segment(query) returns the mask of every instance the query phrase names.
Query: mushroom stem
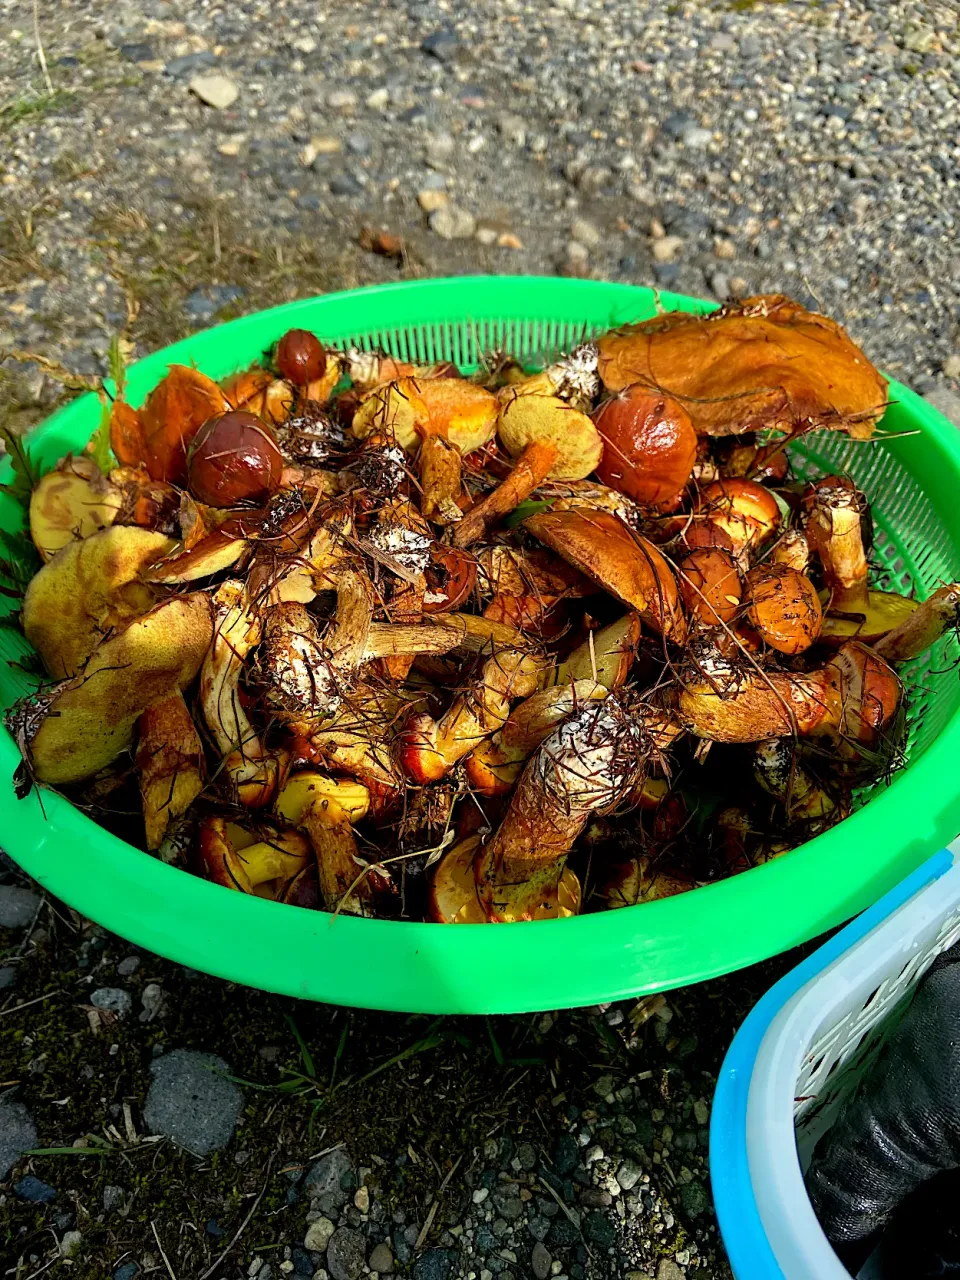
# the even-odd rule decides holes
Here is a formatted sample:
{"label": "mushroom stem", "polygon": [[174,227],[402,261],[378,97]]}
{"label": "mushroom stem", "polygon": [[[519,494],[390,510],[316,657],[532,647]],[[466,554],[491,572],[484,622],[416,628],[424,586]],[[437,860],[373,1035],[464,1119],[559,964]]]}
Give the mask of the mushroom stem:
{"label": "mushroom stem", "polygon": [[364,651],[364,662],[379,658],[389,658],[399,656],[408,656],[412,658],[420,654],[444,654],[458,646],[458,637],[452,629],[438,624],[412,623],[374,623],[370,626]]}
{"label": "mushroom stem", "polygon": [[562,720],[592,701],[602,701],[608,694],[607,687],[590,679],[582,679],[567,685],[556,685],[533,694],[515,707],[501,729],[476,747],[466,761],[467,776],[471,784],[480,794],[491,796],[507,793],[518,778],[525,761]]}
{"label": "mushroom stem", "polygon": [[439,722],[426,713],[417,713],[410,717],[400,737],[398,760],[406,773],[414,782],[422,784],[439,780],[486,737],[500,729],[509,716],[511,701],[533,694],[546,665],[544,656],[515,648],[507,648],[495,653],[485,664],[478,682],[457,698]]}
{"label": "mushroom stem", "polygon": [[865,613],[869,608],[868,569],[863,543],[858,495],[854,489],[838,483],[832,486],[818,485],[805,528],[809,541],[818,554],[823,568],[825,582],[831,593],[830,607],[835,611]]}
{"label": "mushroom stem", "polygon": [[462,457],[458,447],[438,433],[431,433],[423,436],[419,459],[422,494],[421,507],[423,516],[432,522],[443,526],[458,522],[463,515],[457,501],[460,496],[461,488]]}
{"label": "mushroom stem", "polygon": [[835,802],[798,763],[794,743],[789,739],[771,739],[758,743],[754,759],[754,775],[759,785],[783,806],[789,822],[805,822],[829,819],[836,808]]}
{"label": "mushroom stem", "polygon": [[348,812],[334,798],[323,798],[312,803],[302,816],[301,823],[311,842],[316,859],[321,908],[329,912],[337,910],[352,915],[373,915],[373,902],[378,890],[386,889],[388,882],[383,874],[372,870],[361,878],[363,864],[358,857],[358,847]]}
{"label": "mushroom stem", "polygon": [[214,592],[215,626],[213,642],[201,669],[200,699],[207,724],[223,757],[223,768],[241,804],[255,809],[269,803],[276,789],[280,774],[280,761],[265,750],[240,701],[239,682],[244,662],[261,637],[261,622],[249,605],[244,583],[228,579]]}
{"label": "mushroom stem", "polygon": [[952,627],[956,627],[960,618],[960,583],[954,583],[940,588],[930,597],[919,605],[913,613],[873,645],[874,651],[887,662],[893,664],[904,662],[916,657],[930,647]]}
{"label": "mushroom stem", "polygon": [[472,507],[457,525],[453,533],[453,544],[461,549],[469,546],[483,536],[487,525],[510,513],[534,491],[546,478],[557,457],[557,448],[553,443],[534,440],[524,446],[516,458],[513,469],[501,484]]}
{"label": "mushroom stem", "polygon": [[621,705],[613,697],[584,707],[552,731],[527,764],[513,794],[508,811],[497,833],[476,856],[475,871],[480,901],[490,921],[505,922],[537,918],[545,901],[555,899],[567,855],[592,813],[612,807],[629,792],[642,765],[640,734]]}
{"label": "mushroom stem", "polygon": [[806,535],[798,529],[787,529],[771,550],[769,558],[773,563],[782,564],[802,574],[806,574],[809,564],[810,547]]}
{"label": "mushroom stem", "polygon": [[349,567],[340,573],[337,583],[337,605],[335,618],[325,637],[325,644],[335,668],[343,674],[354,671],[361,665],[367,645],[375,607],[375,601],[372,586],[366,574]]}
{"label": "mushroom stem", "polygon": [[139,742],[136,755],[143,809],[147,849],[156,851],[162,843],[170,823],[183,814],[203,788],[202,764],[203,754],[202,744],[181,692],[176,689],[168,698],[144,711],[138,720]]}

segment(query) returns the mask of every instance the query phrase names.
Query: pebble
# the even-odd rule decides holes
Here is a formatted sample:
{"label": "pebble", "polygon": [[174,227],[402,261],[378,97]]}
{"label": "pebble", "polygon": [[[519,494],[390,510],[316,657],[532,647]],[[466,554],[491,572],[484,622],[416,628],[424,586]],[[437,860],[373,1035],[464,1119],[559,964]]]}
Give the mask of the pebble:
{"label": "pebble", "polygon": [[[166,996],[162,987],[154,983],[150,983],[145,986],[141,994],[142,1009],[138,1016],[139,1022],[150,1022],[163,1015],[166,1010]],[[221,306],[243,296],[243,290],[223,286],[220,295],[224,299]]]}
{"label": "pebble", "polygon": [[960,428],[960,395],[945,387],[938,387],[924,395],[924,399],[947,418],[955,426]]}
{"label": "pebble", "polygon": [[441,171],[449,169],[449,163],[456,151],[456,142],[452,135],[445,133],[434,135],[428,139],[425,150],[425,161],[428,167]]}
{"label": "pebble", "polygon": [[360,133],[350,133],[345,140],[346,149],[351,153],[360,157],[365,157],[371,154],[373,146],[371,139],[367,135]]}
{"label": "pebble", "polygon": [[320,157],[340,153],[341,145],[339,138],[331,135],[318,135],[311,137],[308,143],[303,148],[299,154],[300,163],[305,167],[314,166],[316,160]]}
{"label": "pebble", "polygon": [[412,1272],[413,1280],[448,1280],[455,1269],[458,1255],[453,1250],[438,1248],[434,1248],[426,1251],[415,1261]]}
{"label": "pebble", "polygon": [[430,215],[429,222],[430,228],[439,237],[446,240],[472,239],[476,226],[475,218],[468,212],[450,203],[446,207],[437,209]]}
{"label": "pebble", "polygon": [[566,246],[566,258],[572,263],[586,263],[589,258],[589,249],[581,242],[577,240],[570,240]]}
{"label": "pebble", "polygon": [[602,241],[602,233],[594,224],[583,218],[574,220],[570,229],[572,240],[577,242],[589,248],[594,248],[600,245]]}
{"label": "pebble", "polygon": [[327,1217],[320,1217],[317,1221],[310,1223],[305,1234],[303,1244],[306,1249],[320,1253],[324,1253],[336,1228],[334,1223]]}
{"label": "pebble", "polygon": [[364,1237],[359,1231],[340,1226],[332,1235],[327,1247],[327,1267],[334,1280],[357,1280],[364,1266],[365,1258],[365,1246]]}
{"label": "pebble", "polygon": [[655,260],[660,263],[671,263],[683,245],[683,241],[681,237],[674,235],[666,235],[652,241],[652,250]]}
{"label": "pebble", "polygon": [[451,61],[456,53],[458,42],[456,35],[448,29],[444,28],[433,32],[423,39],[420,46],[423,52],[443,63]]}
{"label": "pebble", "polygon": [[536,1280],[546,1280],[551,1272],[552,1256],[539,1240],[534,1243],[531,1256],[531,1267]]}
{"label": "pebble", "polygon": [[136,1277],[140,1275],[140,1269],[137,1262],[126,1262],[117,1267],[113,1273],[113,1280],[136,1280]]}
{"label": "pebble", "polygon": [[705,149],[714,138],[711,130],[693,125],[685,129],[682,135],[682,141],[685,147],[692,149]]}
{"label": "pebble", "polygon": [[123,1018],[131,1012],[133,1004],[132,997],[128,991],[120,988],[101,988],[94,991],[90,996],[90,1003],[96,1009],[113,1013],[119,1018]]}
{"label": "pebble", "polygon": [[0,990],[8,989],[16,983],[17,971],[15,967],[11,965],[0,966]]}
{"label": "pebble", "polygon": [[662,1259],[659,1265],[656,1275],[656,1280],[685,1280],[684,1273],[678,1265],[671,1259]]}
{"label": "pebble", "polygon": [[[209,323],[222,308],[243,297],[244,290],[236,286],[220,285],[212,285],[192,291],[184,301],[183,310],[187,317],[196,324]],[[145,1007],[157,998],[153,992],[148,999],[147,992],[152,987],[162,994],[161,989],[155,984],[149,984],[142,994],[142,999]]]}
{"label": "pebble", "polygon": [[370,1205],[370,1195],[367,1186],[361,1186],[356,1192],[354,1196],[354,1206],[363,1214],[369,1213]]}
{"label": "pebble", "polygon": [[344,172],[334,176],[329,183],[329,189],[333,195],[352,197],[363,194],[363,185],[352,173]]}
{"label": "pebble", "polygon": [[631,1190],[639,1181],[643,1172],[642,1167],[632,1159],[626,1158],[621,1163],[616,1174],[617,1183],[625,1191]]}
{"label": "pebble", "polygon": [[60,1256],[63,1258],[70,1258],[78,1252],[82,1241],[82,1233],[76,1230],[71,1230],[64,1233],[60,1241]]}
{"label": "pebble", "polygon": [[419,193],[417,199],[421,208],[429,214],[447,207],[449,203],[449,198],[445,191],[427,188]]}
{"label": "pebble", "polygon": [[708,1122],[710,1113],[708,1105],[704,1099],[696,1099],[694,1103],[694,1116],[698,1125],[705,1126]]}
{"label": "pebble", "polygon": [[365,100],[365,104],[369,109],[381,110],[386,107],[389,101],[389,89],[382,87],[371,92]]}
{"label": "pebble", "polygon": [[28,889],[17,885],[0,885],[0,927],[11,929],[24,928],[31,924],[38,911],[41,901],[39,895]]}
{"label": "pebble", "polygon": [[381,1243],[374,1247],[369,1256],[368,1263],[370,1270],[382,1274],[392,1273],[394,1269],[394,1262],[392,1253],[388,1245]]}
{"label": "pebble", "polygon": [[303,1190],[311,1200],[329,1194],[339,1207],[347,1202],[348,1196],[341,1183],[354,1178],[354,1169],[346,1150],[341,1146],[321,1156],[311,1167],[303,1179]]}
{"label": "pebble", "polygon": [[136,973],[141,963],[139,956],[131,955],[120,961],[117,966],[117,972],[119,976],[125,977],[129,977]]}
{"label": "pebble", "polygon": [[103,1208],[106,1213],[112,1213],[123,1205],[126,1197],[124,1190],[120,1187],[108,1184],[104,1187],[102,1195]]}
{"label": "pebble", "polygon": [[51,1186],[30,1173],[14,1183],[14,1192],[19,1198],[32,1203],[51,1203],[57,1198],[57,1191]]}
{"label": "pebble", "polygon": [[347,110],[356,106],[358,101],[357,94],[351,90],[343,89],[333,91],[326,97],[327,105],[337,110]]}
{"label": "pebble", "polygon": [[943,372],[947,377],[956,378],[960,378],[960,353],[954,353],[947,357],[943,365]]}
{"label": "pebble", "polygon": [[203,68],[216,66],[218,61],[215,55],[209,50],[203,50],[171,59],[164,65],[164,73],[173,78],[182,78],[200,72]]}
{"label": "pebble", "polygon": [[152,1133],[161,1134],[197,1155],[206,1155],[227,1146],[235,1129],[243,1099],[235,1083],[223,1077],[231,1072],[229,1065],[217,1055],[178,1048],[154,1061],[150,1068],[153,1079],[143,1109],[144,1120]]}
{"label": "pebble", "polygon": [[713,245],[713,253],[716,258],[723,260],[731,260],[736,258],[736,246],[732,240],[721,238],[715,238]]}
{"label": "pebble", "polygon": [[710,1199],[702,1183],[697,1180],[693,1180],[681,1186],[680,1193],[684,1211],[691,1217],[696,1217],[710,1209]]}
{"label": "pebble", "polygon": [[225,110],[232,106],[239,96],[239,88],[230,78],[222,74],[201,74],[194,77],[189,84],[189,89],[204,103],[218,110]]}
{"label": "pebble", "polygon": [[495,228],[480,226],[476,232],[476,238],[481,245],[488,246],[492,246],[496,244],[499,238],[499,234]]}

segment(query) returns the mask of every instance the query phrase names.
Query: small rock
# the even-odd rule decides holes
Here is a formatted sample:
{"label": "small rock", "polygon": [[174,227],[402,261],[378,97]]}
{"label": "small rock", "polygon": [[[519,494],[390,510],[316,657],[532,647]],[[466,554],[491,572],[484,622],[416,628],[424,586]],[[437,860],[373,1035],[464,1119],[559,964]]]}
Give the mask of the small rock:
{"label": "small rock", "polygon": [[241,144],[237,139],[232,140],[228,140],[218,145],[217,149],[219,154],[226,157],[235,157],[240,154]]}
{"label": "small rock", "polygon": [[121,960],[117,966],[117,974],[126,978],[135,974],[140,965],[140,957],[133,955]]}
{"label": "small rock", "polygon": [[[197,324],[209,323],[220,309],[243,296],[243,290],[237,287],[224,285],[213,285],[195,290],[185,299],[183,306],[184,312],[190,320]],[[148,984],[142,996],[144,1008],[155,999],[153,994],[148,998],[146,993],[152,987],[156,987],[156,991],[160,993],[162,1004],[162,990],[155,984]],[[141,1015],[142,1022],[148,1020]]]}
{"label": "small rock", "polygon": [[[16,967],[7,965],[0,967],[0,990],[8,989],[14,985],[17,974]],[[1,1179],[3,1174],[0,1174]]]}
{"label": "small rock", "polygon": [[363,1268],[365,1260],[365,1245],[363,1235],[358,1231],[342,1227],[333,1232],[327,1247],[327,1266],[334,1280],[356,1280]]}
{"label": "small rock", "polygon": [[474,1191],[472,1195],[473,1203],[478,1205],[483,1203],[489,1195],[489,1189],[482,1187]]}
{"label": "small rock", "polygon": [[97,1009],[114,1013],[119,1018],[124,1018],[132,1009],[132,997],[126,990],[118,988],[101,988],[94,991],[90,996],[90,1004]]}
{"label": "small rock", "polygon": [[303,1190],[311,1200],[327,1194],[333,1196],[341,1206],[346,1203],[348,1196],[342,1188],[342,1181],[351,1179],[354,1175],[353,1167],[345,1148],[339,1147],[332,1151],[328,1152],[315,1162],[304,1177]]}
{"label": "small rock", "polygon": [[[161,985],[154,983],[150,983],[145,986],[141,995],[142,1009],[138,1017],[139,1022],[150,1022],[161,1016],[166,1010],[166,997]],[[244,290],[228,286],[211,286],[211,293],[215,290],[219,305],[217,309],[242,296]]]}
{"label": "small rock", "polygon": [[445,191],[434,189],[424,189],[418,195],[417,200],[423,210],[429,214],[448,206],[449,198]]}
{"label": "small rock", "polygon": [[944,362],[943,367],[943,372],[947,377],[956,378],[960,378],[960,353],[951,354]]}
{"label": "small rock", "polygon": [[749,283],[742,277],[734,276],[729,279],[729,293],[735,297],[743,297],[749,292]]}
{"label": "small rock", "polygon": [[103,1207],[105,1212],[110,1213],[121,1207],[125,1199],[125,1193],[123,1188],[111,1185],[106,1185],[103,1190]]}
{"label": "small rock", "polygon": [[60,1241],[60,1256],[64,1258],[69,1258],[76,1254],[82,1241],[82,1236],[80,1232],[76,1230],[72,1230],[64,1233]]}
{"label": "small rock", "polygon": [[318,157],[336,154],[341,150],[340,140],[334,136],[328,135],[312,136],[307,144],[303,148],[299,154],[299,161],[305,167],[313,166]]}
{"label": "small rock", "polygon": [[960,395],[945,387],[938,387],[924,395],[925,401],[930,404],[960,429]]}
{"label": "small rock", "polygon": [[33,1175],[26,1175],[14,1184],[14,1192],[20,1198],[31,1203],[51,1203],[56,1199],[57,1193],[53,1187]]}
{"label": "small rock", "polygon": [[243,1099],[239,1089],[224,1076],[230,1071],[228,1064],[216,1055],[178,1048],[150,1064],[153,1078],[143,1110],[144,1119],[151,1132],[161,1134],[197,1155],[206,1155],[227,1145],[235,1129]]}
{"label": "small rock", "polygon": [[413,1280],[448,1280],[455,1267],[458,1255],[452,1250],[435,1248],[426,1251],[415,1262],[413,1268]]}
{"label": "small rock", "polygon": [[709,1107],[705,1100],[701,1099],[697,1099],[694,1103],[694,1114],[697,1124],[703,1126],[707,1125],[709,1118]]}
{"label": "small rock", "polygon": [[365,101],[365,105],[370,109],[381,110],[389,104],[389,90],[385,87],[380,87],[369,94]]}
{"label": "small rock", "polygon": [[456,142],[452,135],[445,133],[435,135],[428,139],[425,151],[425,161],[428,167],[441,171],[447,169],[450,161],[456,152]]}
{"label": "small rock", "polygon": [[209,1219],[205,1225],[205,1232],[213,1238],[218,1239],[222,1238],[226,1232],[215,1219]]}
{"label": "small rock", "polygon": [[571,235],[572,239],[589,248],[597,247],[602,241],[602,234],[595,225],[586,219],[576,219],[571,226]]}
{"label": "small rock", "polygon": [[394,1268],[393,1256],[389,1246],[384,1243],[380,1243],[374,1247],[368,1260],[369,1269],[380,1274],[391,1273]]}
{"label": "small rock", "polygon": [[616,1229],[610,1219],[598,1211],[594,1210],[587,1215],[583,1228],[584,1237],[604,1249],[609,1248],[614,1242],[616,1238]]}
{"label": "small rock", "polygon": [[695,126],[695,122],[688,114],[681,112],[675,112],[668,117],[661,126],[662,132],[677,141],[681,140],[688,129]]}
{"label": "small rock", "polygon": [[470,213],[449,203],[446,207],[435,210],[430,216],[429,223],[431,230],[441,238],[447,240],[468,239],[473,237],[476,226],[475,218]]}
{"label": "small rock", "polygon": [[24,928],[31,924],[39,909],[41,900],[39,896],[31,890],[15,885],[0,885],[0,927],[12,929]]}
{"label": "small rock", "polygon": [[684,1273],[678,1265],[671,1259],[662,1259],[659,1265],[656,1275],[656,1280],[685,1280]]}
{"label": "small rock", "polygon": [[294,41],[292,47],[298,52],[309,55],[317,49],[317,43],[315,39],[308,35]]}
{"label": "small rock", "polygon": [[136,63],[152,62],[155,58],[155,52],[150,44],[143,42],[120,45],[119,53],[125,60]]}
{"label": "small rock", "polygon": [[366,1186],[361,1186],[356,1192],[354,1196],[354,1206],[363,1214],[369,1213],[370,1199],[369,1191]]}
{"label": "small rock", "polygon": [[652,252],[656,261],[662,263],[669,263],[673,261],[676,255],[683,245],[682,237],[671,235],[667,235],[652,241]]}
{"label": "small rock", "polygon": [[625,1191],[629,1191],[635,1186],[642,1176],[643,1170],[633,1159],[625,1158],[616,1173],[616,1179],[620,1187]]}
{"label": "small rock", "polygon": [[566,247],[566,258],[572,263],[586,263],[589,257],[589,248],[577,240],[570,240]]}
{"label": "small rock", "polygon": [[372,148],[372,143],[370,139],[367,135],[360,133],[350,133],[346,139],[346,147],[349,152],[360,157],[365,157],[371,154]]}
{"label": "small rock", "polygon": [[503,114],[498,123],[499,132],[504,139],[518,146],[523,146],[526,140],[526,123],[521,117],[511,114]]}
{"label": "small rock", "polygon": [[356,93],[351,90],[343,89],[335,91],[328,95],[326,101],[329,106],[339,110],[346,110],[356,106],[358,99]]}
{"label": "small rock", "polygon": [[303,1243],[305,1248],[313,1252],[324,1253],[335,1230],[335,1224],[327,1217],[322,1217],[309,1225],[305,1234]]}
{"label": "small rock", "polygon": [[713,253],[716,258],[723,260],[732,260],[736,258],[736,247],[733,241],[719,237],[714,239],[713,248]]}
{"label": "small rock", "polygon": [[330,192],[334,195],[350,197],[354,197],[363,193],[363,185],[351,173],[343,172],[331,178],[329,185]]}
{"label": "small rock", "polygon": [[228,109],[239,97],[239,87],[228,77],[219,73],[197,75],[190,81],[189,88],[202,102],[218,110]]}
{"label": "small rock", "polygon": [[580,190],[586,194],[594,194],[602,190],[609,185],[613,177],[612,170],[605,166],[594,166],[588,165],[579,174],[576,184]]}
{"label": "small rock", "polygon": [[708,146],[713,139],[712,130],[693,125],[687,128],[682,135],[682,142],[686,148],[702,150]]}
{"label": "small rock", "polygon": [[551,1270],[552,1257],[549,1252],[540,1241],[536,1241],[533,1247],[531,1257],[531,1267],[536,1280],[547,1280]]}
{"label": "small rock", "polygon": [[681,1200],[685,1213],[691,1217],[696,1217],[708,1210],[710,1206],[709,1197],[702,1183],[695,1179],[681,1187]]}
{"label": "small rock", "polygon": [[131,1261],[121,1264],[113,1273],[113,1280],[136,1280],[136,1277],[140,1275],[140,1268],[136,1262]]}
{"label": "small rock", "polygon": [[206,67],[216,66],[218,61],[215,55],[208,49],[198,52],[177,57],[167,62],[164,68],[164,73],[173,78],[182,78],[199,72]]}
{"label": "small rock", "polygon": [[579,1149],[575,1139],[569,1134],[561,1134],[557,1139],[554,1150],[553,1161],[556,1173],[561,1176],[569,1175],[577,1166],[579,1162]]}
{"label": "small rock", "polygon": [[508,232],[503,232],[497,238],[496,243],[498,247],[516,250],[522,250],[524,246],[521,240],[515,234]]}
{"label": "small rock", "polygon": [[492,246],[497,243],[499,234],[495,228],[487,226],[480,226],[476,232],[476,238],[479,243],[485,246]]}
{"label": "small rock", "polygon": [[425,53],[443,63],[449,62],[454,58],[458,44],[457,36],[448,29],[444,28],[430,33],[421,43],[421,50]]}

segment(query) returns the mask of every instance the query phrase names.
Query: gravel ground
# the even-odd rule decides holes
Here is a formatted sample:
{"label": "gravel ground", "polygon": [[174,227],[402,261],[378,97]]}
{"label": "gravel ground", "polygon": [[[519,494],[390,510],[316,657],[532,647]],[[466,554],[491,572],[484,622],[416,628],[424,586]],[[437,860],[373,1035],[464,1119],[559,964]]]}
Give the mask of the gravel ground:
{"label": "gravel ground", "polygon": [[[36,14],[45,63],[39,62],[32,4],[0,0],[0,352],[38,353],[82,375],[103,372],[108,340],[120,332],[141,354],[201,326],[296,296],[377,281],[476,271],[557,273],[616,279],[714,297],[781,289],[842,319],[876,361],[960,419],[960,283],[954,238],[960,210],[960,32],[956,2],[773,3],[449,2],[308,6],[273,0],[40,3]],[[0,888],[0,1171],[0,1218],[16,1280],[46,1266],[80,1280],[144,1276],[350,1279],[407,1271],[418,1279],[728,1277],[713,1222],[705,1162],[708,1103],[725,1044],[754,999],[793,958],[639,1007],[484,1022],[375,1017],[307,1006],[231,987],[130,948],[4,871]],[[58,370],[24,358],[0,360],[0,412],[27,426],[65,395]],[[86,1155],[19,1155],[62,1146]]]}

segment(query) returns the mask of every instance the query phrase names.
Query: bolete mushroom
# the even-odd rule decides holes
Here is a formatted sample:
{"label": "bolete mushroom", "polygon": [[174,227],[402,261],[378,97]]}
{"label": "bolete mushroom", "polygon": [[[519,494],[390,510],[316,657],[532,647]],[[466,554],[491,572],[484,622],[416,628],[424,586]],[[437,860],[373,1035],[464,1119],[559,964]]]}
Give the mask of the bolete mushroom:
{"label": "bolete mushroom", "polygon": [[263,840],[221,816],[211,814],[201,822],[194,854],[194,865],[203,877],[225,888],[261,897],[282,900],[289,898],[289,887],[313,861],[311,846],[302,833],[291,829],[267,830]]}
{"label": "bolete mushroom", "polygon": [[795,740],[786,738],[764,740],[756,746],[754,758],[754,776],[759,785],[781,805],[789,823],[821,823],[830,819],[837,807],[836,801],[811,777],[798,760]]}
{"label": "bolete mushroom", "polygon": [[612,808],[629,792],[643,764],[640,729],[612,695],[602,702],[587,704],[552,731],[528,762],[512,796],[506,816],[494,836],[476,855],[475,872],[480,902],[488,919],[499,923],[541,918],[546,905],[556,900],[567,856],[592,813]]}
{"label": "bolete mushroom", "polygon": [[316,800],[306,808],[300,819],[300,824],[309,837],[316,858],[321,908],[329,912],[337,910],[347,914],[360,915],[374,915],[377,900],[395,892],[388,874],[376,866],[366,864],[361,860],[349,813],[333,798],[326,796]]}
{"label": "bolete mushroom", "polygon": [[689,876],[678,870],[661,868],[653,859],[642,854],[626,860],[604,867],[599,873],[594,895],[602,908],[608,910],[634,906],[688,892],[697,886]]}
{"label": "bolete mushroom", "polygon": [[139,718],[136,763],[141,793],[147,849],[156,850],[161,846],[172,823],[187,811],[203,788],[203,746],[189,710],[180,691],[176,689],[169,697],[146,709]]}
{"label": "bolete mushroom", "polygon": [[677,565],[677,575],[681,597],[689,619],[694,619],[704,626],[710,628],[732,623],[740,610],[743,594],[743,587],[736,562],[730,553],[718,547],[700,547],[688,553]]}
{"label": "bolete mushroom", "polygon": [[590,418],[555,395],[519,394],[511,387],[501,392],[497,434],[506,451],[514,458],[519,458],[529,446],[535,443],[556,450],[547,475],[558,480],[583,480],[596,469],[603,455],[603,441]]}
{"label": "bolete mushroom", "polygon": [[638,384],[625,389],[605,402],[592,417],[604,444],[602,459],[596,469],[599,481],[627,494],[641,505],[654,505],[674,499],[688,484],[697,455],[697,437],[687,411],[680,402]]}
{"label": "bolete mushroom", "polygon": [[81,668],[100,641],[119,626],[147,612],[156,601],[159,592],[142,580],[146,569],[170,551],[174,543],[164,535],[134,526],[114,526],[63,546],[33,577],[25,594],[22,613],[24,634],[40,655],[49,673],[56,678],[71,677]]}
{"label": "bolete mushroom", "polygon": [[960,620],[960,583],[953,583],[939,588],[894,629],[873,644],[874,651],[890,663],[899,663],[911,660],[927,650],[950,629],[956,629]]}
{"label": "bolete mushroom", "polygon": [[870,589],[861,522],[861,499],[854,486],[841,478],[832,476],[817,483],[805,497],[806,522],[805,529],[810,544],[819,557],[828,594],[822,631],[823,641],[838,644],[852,637],[870,645],[906,621],[919,603],[898,594]]}
{"label": "bolete mushroom", "polygon": [[[191,593],[161,603],[97,646],[80,673],[34,698],[23,699],[10,713],[11,732],[21,741],[35,780],[57,785],[80,781],[103,769],[132,744],[136,723],[144,711],[192,683],[214,638],[209,599],[203,593]],[[16,730],[26,721],[30,724],[27,734]]]}
{"label": "bolete mushroom", "polygon": [[[429,886],[428,907],[431,919],[442,924],[478,924],[487,922],[488,917],[480,901],[474,867],[481,839],[474,833],[461,840],[444,853],[434,869]],[[533,909],[535,920],[563,918],[578,914],[581,903],[581,888],[577,877],[569,867],[563,867],[556,886],[545,885],[542,898]]]}
{"label": "bolete mushroom", "polygon": [[730,551],[745,571],[757,553],[776,535],[781,523],[781,512],[773,493],[755,481],[733,478],[719,480],[703,488],[698,497],[692,519],[684,531],[683,540],[688,548],[717,547]]}
{"label": "bolete mushroom", "polygon": [[767,645],[780,652],[790,655],[802,653],[818,640],[824,622],[819,599],[813,583],[803,574],[784,564],[767,562],[755,566],[747,573],[744,584],[748,603],[746,614],[747,620]]}
{"label": "bolete mushroom", "polygon": [[91,457],[67,455],[35,485],[30,498],[29,517],[30,535],[42,559],[47,562],[62,548],[73,541],[85,538],[115,523],[124,505],[123,491],[107,479]]}
{"label": "bolete mushroom", "polygon": [[676,580],[669,564],[659,550],[645,538],[632,532],[616,517],[605,511],[571,510],[562,512],[548,511],[527,518],[523,523],[527,530],[628,607],[635,609],[646,624],[666,638],[681,643],[686,632]]}

